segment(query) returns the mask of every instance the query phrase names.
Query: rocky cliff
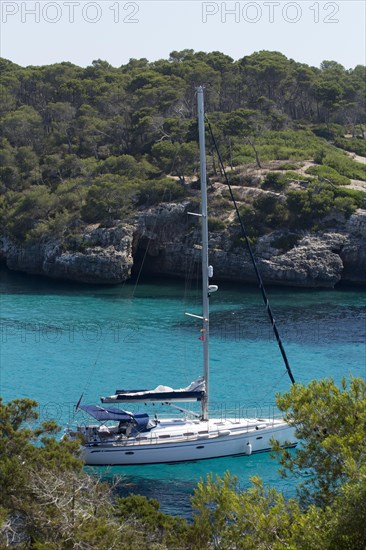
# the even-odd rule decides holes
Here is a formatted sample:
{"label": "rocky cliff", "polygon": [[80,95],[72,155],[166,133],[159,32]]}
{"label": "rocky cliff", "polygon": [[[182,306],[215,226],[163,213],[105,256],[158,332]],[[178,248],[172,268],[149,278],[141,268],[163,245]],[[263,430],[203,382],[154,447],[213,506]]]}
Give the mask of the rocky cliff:
{"label": "rocky cliff", "polygon": [[[127,223],[119,223],[114,227],[87,226],[77,238],[65,240],[48,239],[36,244],[19,245],[4,237],[0,242],[0,257],[10,269],[57,278],[97,284],[117,284],[125,281],[141,270],[148,275],[181,277],[198,272],[200,259],[199,234],[199,218],[188,215],[193,205],[187,201],[180,203],[163,204],[140,213]],[[332,287],[340,281],[361,284],[366,284],[366,210],[359,209],[335,231],[313,233],[301,232],[295,246],[285,252],[274,245],[287,231],[277,231],[259,238],[255,247],[255,251],[259,267],[265,283],[307,287]],[[245,246],[233,246],[228,230],[210,233],[210,262],[214,266],[216,280],[250,282],[255,281],[255,273]]]}

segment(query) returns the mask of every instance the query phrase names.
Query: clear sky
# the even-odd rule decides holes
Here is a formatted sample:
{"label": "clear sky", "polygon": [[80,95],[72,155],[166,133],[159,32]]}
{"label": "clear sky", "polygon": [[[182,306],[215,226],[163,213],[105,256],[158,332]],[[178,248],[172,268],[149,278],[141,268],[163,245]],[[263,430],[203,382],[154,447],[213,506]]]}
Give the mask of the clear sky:
{"label": "clear sky", "polygon": [[69,61],[81,66],[86,66],[96,59],[103,59],[117,67],[128,62],[130,58],[146,58],[150,61],[168,57],[171,51],[189,48],[198,51],[222,51],[237,60],[258,50],[276,50],[297,61],[318,67],[323,60],[334,60],[349,68],[366,63],[366,1],[360,0],[317,1],[313,0],[283,1],[279,0],[237,1],[165,0],[135,0],[131,1],[109,0],[42,0],[38,1],[0,0],[1,12],[1,56],[23,66],[51,64],[63,61]]}

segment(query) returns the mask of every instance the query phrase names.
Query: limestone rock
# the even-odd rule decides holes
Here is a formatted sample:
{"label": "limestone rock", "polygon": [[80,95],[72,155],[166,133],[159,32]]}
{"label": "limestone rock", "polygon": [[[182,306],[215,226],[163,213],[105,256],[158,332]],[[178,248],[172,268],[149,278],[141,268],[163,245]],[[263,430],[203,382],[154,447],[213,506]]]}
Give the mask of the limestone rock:
{"label": "limestone rock", "polygon": [[366,282],[366,210],[359,209],[356,213],[351,216],[348,221],[346,227],[349,237],[347,242],[340,252],[340,256],[343,262],[344,266],[343,280],[350,283],[365,284]]}
{"label": "limestone rock", "polygon": [[3,239],[2,246],[2,255],[6,260],[6,264],[9,269],[23,271],[27,273],[44,275],[58,279],[64,279],[97,284],[115,284],[127,280],[131,275],[131,270],[133,263],[132,249],[133,233],[131,226],[126,225],[125,227],[105,228],[88,228],[80,238],[78,244],[83,250],[70,250],[67,243],[51,241],[37,244],[19,245],[12,243],[7,239]]}
{"label": "limestone rock", "polygon": [[[115,227],[103,228],[96,226],[88,226],[75,239],[55,240],[19,245],[4,237],[0,242],[0,257],[10,269],[57,278],[97,284],[114,284],[123,282],[129,279],[133,270],[137,273],[142,269],[145,273],[159,276],[186,277],[200,272],[200,229],[199,218],[189,215],[188,211],[197,210],[197,205],[185,201],[181,203],[165,203],[140,212],[128,223],[119,222]],[[333,287],[338,281],[366,284],[366,210],[360,209],[335,231],[313,233],[304,231],[298,234],[297,244],[287,251],[276,248],[276,240],[289,234],[286,230],[278,230],[257,240],[255,251],[255,256],[264,281],[273,284],[308,287]],[[210,263],[214,266],[215,280],[251,282],[257,280],[246,246],[234,247],[229,230],[210,234]]]}

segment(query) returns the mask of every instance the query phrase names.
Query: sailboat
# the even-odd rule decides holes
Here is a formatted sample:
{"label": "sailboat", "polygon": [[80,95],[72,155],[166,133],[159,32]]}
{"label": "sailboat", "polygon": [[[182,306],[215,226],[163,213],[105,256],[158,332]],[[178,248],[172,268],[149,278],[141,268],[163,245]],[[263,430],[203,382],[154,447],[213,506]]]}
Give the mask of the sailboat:
{"label": "sailboat", "polygon": [[[100,398],[103,406],[78,404],[76,408],[93,417],[98,423],[89,425],[79,424],[74,430],[70,427],[66,429],[67,436],[81,440],[81,452],[83,460],[89,465],[142,465],[162,463],[174,463],[224,457],[234,457],[269,451],[274,437],[282,446],[292,447],[296,445],[293,430],[282,418],[239,418],[235,416],[228,418],[219,417],[211,418],[209,414],[209,299],[211,294],[219,289],[210,283],[214,271],[208,260],[208,233],[204,110],[204,89],[200,86],[197,91],[198,120],[200,155],[201,214],[192,214],[200,217],[202,236],[202,315],[187,314],[202,321],[201,336],[203,351],[203,375],[184,388],[175,389],[162,385],[150,390],[116,390],[114,394]],[[140,403],[145,404],[150,402],[169,404],[183,412],[185,416],[174,418],[159,418],[155,414],[152,418],[146,413],[134,413],[124,409],[127,403]],[[199,402],[200,406],[200,413],[194,413],[173,403]],[[123,410],[118,407],[110,404],[123,405]]]}

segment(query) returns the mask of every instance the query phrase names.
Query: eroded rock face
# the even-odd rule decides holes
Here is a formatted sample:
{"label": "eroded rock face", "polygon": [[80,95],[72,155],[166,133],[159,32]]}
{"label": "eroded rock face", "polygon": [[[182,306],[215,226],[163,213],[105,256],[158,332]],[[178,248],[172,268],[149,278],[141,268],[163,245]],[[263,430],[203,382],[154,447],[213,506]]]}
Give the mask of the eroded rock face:
{"label": "eroded rock face", "polygon": [[97,284],[115,284],[127,280],[131,275],[131,270],[133,263],[132,249],[133,237],[133,228],[128,225],[124,227],[108,228],[88,228],[80,238],[78,244],[82,250],[69,250],[67,244],[53,241],[25,246],[17,245],[6,239],[3,240],[2,249],[2,255],[6,260],[6,264],[8,268],[32,274],[39,274],[58,279],[64,279]]}
{"label": "eroded rock face", "polygon": [[[90,226],[78,237],[76,243],[51,241],[23,246],[17,245],[4,237],[0,243],[0,254],[10,269],[57,278],[97,284],[117,284],[130,279],[133,268],[137,273],[141,268],[147,273],[158,276],[186,277],[188,273],[195,274],[200,271],[200,235],[199,218],[189,215],[188,211],[195,208],[187,201],[179,204],[165,204],[143,211],[131,223],[109,228]],[[345,223],[342,231],[313,234],[304,232],[292,250],[284,252],[274,246],[275,239],[287,234],[284,230],[260,238],[256,245],[255,255],[263,279],[266,283],[306,287],[332,287],[340,281],[366,284],[366,211],[360,209]],[[217,232],[210,236],[210,262],[214,267],[216,280],[251,282],[257,280],[246,246],[234,248],[227,232]]]}
{"label": "eroded rock face", "polygon": [[[344,231],[311,234],[304,232],[302,237],[291,250],[284,252],[272,246],[275,236],[287,235],[285,231],[278,231],[260,238],[256,245],[255,255],[263,279],[266,283],[306,287],[333,287],[341,281],[366,284],[366,211],[358,210],[348,221]],[[186,276],[189,271],[197,271],[200,260],[200,250],[195,243],[199,242],[199,226],[187,214],[187,208],[180,204],[178,208],[171,206],[159,213],[159,218],[163,220],[162,224],[156,222],[155,212],[147,213],[139,228],[139,239],[148,238],[144,247],[146,268],[152,275]],[[256,282],[256,276],[248,253],[245,247],[232,249],[232,244],[226,233],[210,235],[210,263],[213,265],[216,279],[247,282]]]}
{"label": "eroded rock face", "polygon": [[[268,254],[264,257],[256,255],[257,263],[263,280],[268,283],[294,286],[313,287],[332,287],[342,279],[343,263],[339,255],[332,251],[330,244],[324,242],[319,238],[306,238],[299,245],[288,252],[281,254],[277,251],[272,255]],[[210,262],[214,267],[215,279],[222,280],[244,282],[256,282],[256,275],[248,253],[245,249],[232,251],[227,251],[215,247],[210,254]],[[184,276],[187,272],[187,266],[194,272],[198,271],[198,265],[200,261],[199,250],[193,252],[195,257],[192,261],[192,248],[188,248],[184,244],[174,243],[169,243],[159,256],[152,261],[148,260],[150,273],[168,275]],[[193,260],[196,265],[192,267]]]}
{"label": "eroded rock face", "polygon": [[343,280],[351,283],[366,284],[366,210],[359,210],[350,217],[347,223],[346,228],[349,237],[345,245],[340,252],[340,256],[344,265]]}
{"label": "eroded rock face", "polygon": [[45,246],[39,243],[26,246],[20,246],[14,243],[9,238],[1,238],[1,257],[9,269],[17,271],[23,271],[32,274],[38,274],[42,273],[42,263],[44,255],[44,250]]}
{"label": "eroded rock face", "polygon": [[82,252],[71,252],[66,250],[53,258],[46,258],[43,267],[46,274],[53,277],[60,277],[87,283],[115,284],[130,279],[133,262],[132,248],[133,240],[133,227],[127,224],[123,227],[105,228],[89,228],[84,232],[81,244],[83,248]]}
{"label": "eroded rock face", "polygon": [[311,287],[332,287],[341,280],[343,268],[343,264],[341,259],[338,254],[332,252],[330,244],[317,237],[306,237],[300,241],[298,245],[283,255],[273,257],[269,260],[264,260],[262,269],[263,277],[273,283],[287,284],[287,281],[291,281],[293,285]]}

